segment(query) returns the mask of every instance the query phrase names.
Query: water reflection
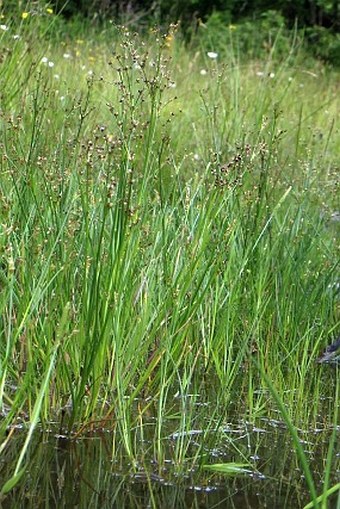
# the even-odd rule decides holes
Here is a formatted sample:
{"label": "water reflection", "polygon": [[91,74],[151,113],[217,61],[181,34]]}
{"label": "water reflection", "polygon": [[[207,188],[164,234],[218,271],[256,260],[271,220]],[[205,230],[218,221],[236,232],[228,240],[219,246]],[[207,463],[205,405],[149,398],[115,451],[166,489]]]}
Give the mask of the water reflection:
{"label": "water reflection", "polygon": [[[252,457],[258,473],[241,478],[207,477],[204,484],[199,484],[197,473],[192,471],[182,475],[177,474],[170,459],[160,467],[146,452],[140,459],[136,473],[130,474],[132,470],[127,458],[117,450],[113,455],[113,441],[110,433],[101,431],[94,432],[86,438],[72,439],[45,432],[36,435],[28,454],[27,474],[21,484],[4,498],[0,508],[76,508],[124,509],[169,508],[184,509],[191,508],[209,509],[218,508],[261,509],[268,507],[295,509],[310,501],[303,478],[297,464],[287,432],[269,421],[262,421],[261,425],[251,428],[245,423],[234,426],[228,425],[225,429],[225,437],[232,435],[233,440],[237,439],[237,447],[244,455],[248,450],[248,458]],[[306,450],[309,455],[316,482],[321,490],[324,460],[327,454],[327,445],[329,434],[313,432],[304,437]],[[13,472],[24,438],[19,431],[1,457],[0,468],[1,479],[8,479]],[[215,454],[214,462],[231,461],[232,450],[227,438],[218,450],[210,451],[210,455]],[[334,469],[334,482],[340,477],[339,466]],[[167,437],[169,449],[176,436]],[[192,433],[193,449],[197,437]]]}

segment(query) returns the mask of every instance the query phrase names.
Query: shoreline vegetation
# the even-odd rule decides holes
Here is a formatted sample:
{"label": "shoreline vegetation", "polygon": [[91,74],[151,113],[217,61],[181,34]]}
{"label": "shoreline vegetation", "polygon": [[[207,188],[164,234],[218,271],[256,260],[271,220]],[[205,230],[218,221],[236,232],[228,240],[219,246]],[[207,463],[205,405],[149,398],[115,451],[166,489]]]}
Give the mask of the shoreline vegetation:
{"label": "shoreline vegetation", "polygon": [[257,429],[274,422],[288,432],[285,483],[304,493],[302,500],[311,507],[327,507],[328,499],[339,495],[339,368],[317,364],[321,354],[339,334],[339,70],[328,62],[311,57],[294,28],[287,35],[279,28],[261,35],[269,45],[252,46],[238,35],[239,27],[223,26],[223,36],[212,22],[203,23],[189,43],[175,23],[162,30],[152,27],[139,33],[129,27],[107,23],[104,30],[84,29],[80,21],[64,21],[50,5],[21,12],[19,21],[2,13],[0,32],[1,57],[0,68],[0,459],[3,471],[0,489],[3,499],[30,481],[26,473],[37,434],[47,432],[75,441],[106,430],[111,457],[128,473],[145,475],[149,482],[163,471],[170,481],[180,482],[189,476],[202,486],[227,477],[262,475],[262,460],[226,432],[236,426]]}

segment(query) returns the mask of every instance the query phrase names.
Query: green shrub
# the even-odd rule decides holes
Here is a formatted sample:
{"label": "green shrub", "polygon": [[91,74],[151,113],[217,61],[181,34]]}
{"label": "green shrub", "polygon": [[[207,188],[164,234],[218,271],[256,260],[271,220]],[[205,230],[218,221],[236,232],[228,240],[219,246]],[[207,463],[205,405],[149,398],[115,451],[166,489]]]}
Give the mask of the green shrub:
{"label": "green shrub", "polygon": [[[276,54],[286,56],[289,52],[291,47],[290,32],[286,29],[284,17],[278,11],[269,11],[265,12],[256,20],[247,19],[239,24],[232,23],[232,17],[229,11],[221,12],[215,11],[209,18],[199,31],[199,37],[206,51],[213,50],[218,52],[223,55],[230,46],[237,48],[239,55],[254,58],[259,58],[266,57],[272,50],[275,44],[276,50]],[[278,38],[278,33],[282,36]]]}
{"label": "green shrub", "polygon": [[335,33],[321,26],[315,26],[311,28],[306,28],[306,39],[308,43],[308,46],[316,57],[324,60],[338,67],[340,66],[340,33]]}

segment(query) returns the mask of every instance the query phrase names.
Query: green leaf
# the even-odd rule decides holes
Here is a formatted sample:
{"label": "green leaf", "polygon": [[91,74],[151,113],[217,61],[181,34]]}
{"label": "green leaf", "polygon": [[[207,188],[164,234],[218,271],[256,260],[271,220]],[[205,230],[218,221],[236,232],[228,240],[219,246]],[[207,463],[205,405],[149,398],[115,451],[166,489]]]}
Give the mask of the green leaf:
{"label": "green leaf", "polygon": [[325,500],[338,491],[340,495],[340,483],[338,483],[336,484],[330,488],[324,493],[318,497],[316,499],[314,503],[314,501],[309,502],[307,505],[305,505],[303,509],[312,509],[315,505],[313,504],[317,503],[325,501]]}
{"label": "green leaf", "polygon": [[208,465],[204,465],[203,468],[214,472],[219,473],[226,475],[232,476],[239,475],[246,475],[252,472],[249,468],[245,468],[250,466],[249,465],[245,464],[231,462],[229,463],[225,463]]}
{"label": "green leaf", "polygon": [[9,492],[20,480],[22,476],[25,472],[26,471],[26,467],[23,467],[6,482],[2,488],[0,492],[0,495],[3,495]]}

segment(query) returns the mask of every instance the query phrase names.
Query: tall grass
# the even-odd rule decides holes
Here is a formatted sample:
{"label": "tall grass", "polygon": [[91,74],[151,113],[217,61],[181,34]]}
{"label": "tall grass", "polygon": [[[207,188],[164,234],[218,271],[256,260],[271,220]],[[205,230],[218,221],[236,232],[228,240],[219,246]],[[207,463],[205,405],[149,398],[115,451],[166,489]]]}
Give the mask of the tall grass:
{"label": "tall grass", "polygon": [[[78,436],[98,426],[112,430],[112,455],[124,450],[134,471],[147,455],[154,457],[160,468],[169,454],[179,476],[210,461],[208,452],[225,440],[223,429],[228,421],[238,419],[254,423],[261,418],[277,418],[276,404],[267,391],[268,379],[293,425],[305,430],[322,420],[326,429],[333,424],[337,372],[324,372],[314,361],[338,326],[338,310],[334,285],[338,280],[338,225],[330,220],[336,208],[336,160],[339,144],[335,135],[338,76],[318,63],[313,71],[296,65],[292,53],[288,59],[240,64],[233,51],[221,62],[200,51],[188,53],[173,28],[165,37],[155,31],[144,37],[113,29],[106,43],[71,39],[55,46],[52,39],[39,43],[28,30],[10,48],[12,30],[2,32],[1,43],[6,49],[1,67],[1,132],[2,148],[0,190],[1,308],[0,402],[3,414],[1,435],[19,421],[31,435],[39,420],[43,428],[53,422]],[[18,474],[29,442],[25,444],[14,474]],[[198,449],[192,450],[192,430],[197,430]],[[247,460],[235,446],[236,462]],[[174,436],[174,445],[169,451],[168,436]],[[328,408],[322,398],[334,399]],[[146,435],[153,442],[144,449]]]}

